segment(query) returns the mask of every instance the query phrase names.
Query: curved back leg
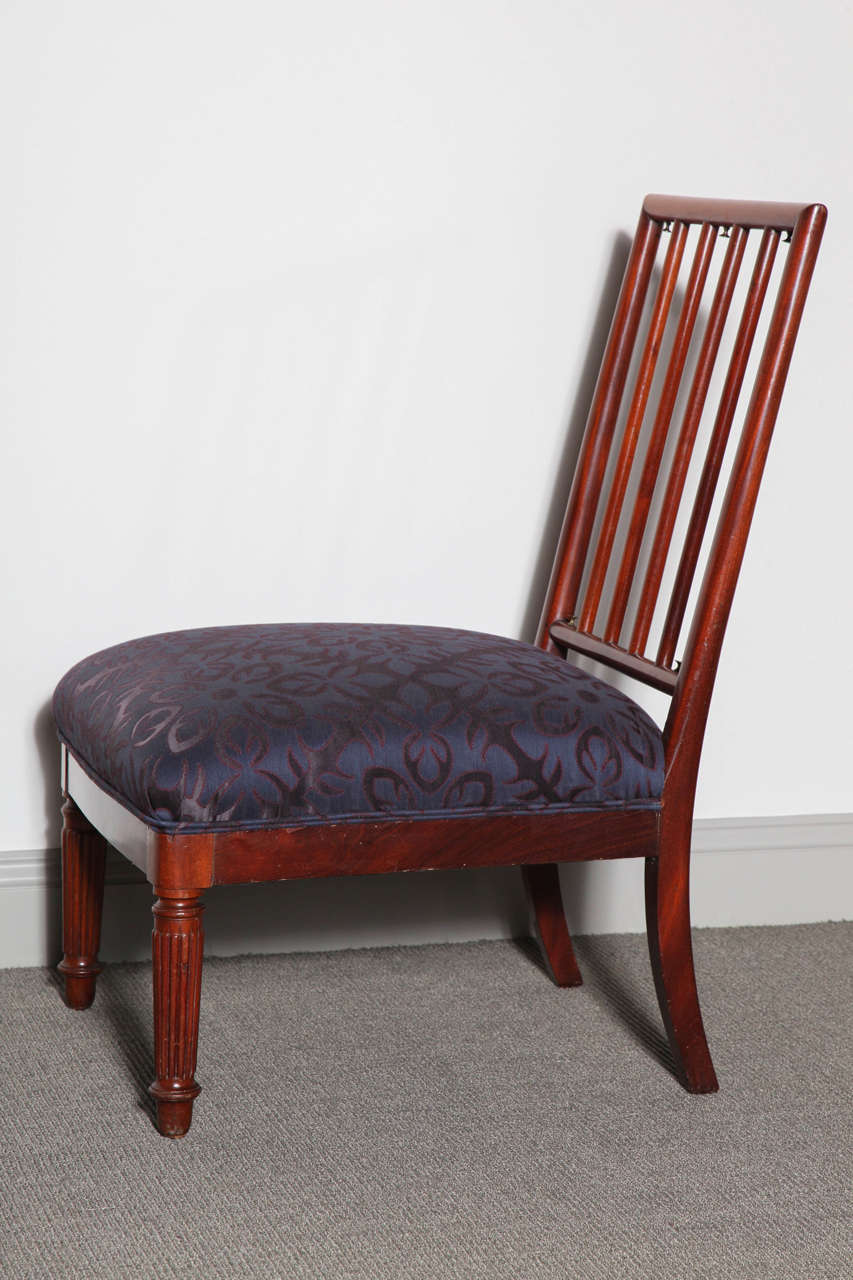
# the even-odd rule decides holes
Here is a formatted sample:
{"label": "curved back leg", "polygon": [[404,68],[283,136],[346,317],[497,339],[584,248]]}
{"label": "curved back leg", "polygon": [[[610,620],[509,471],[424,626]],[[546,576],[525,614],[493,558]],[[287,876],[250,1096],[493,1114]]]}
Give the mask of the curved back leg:
{"label": "curved back leg", "polygon": [[548,974],[558,986],[580,986],[583,980],[576,959],[566,921],[559,876],[559,866],[553,863],[524,866],[523,871],[524,883],[533,912],[537,939]]}
{"label": "curved back leg", "polygon": [[679,1078],[690,1093],[716,1092],[718,1084],[706,1038],[698,999],[691,942],[689,899],[689,865],[692,822],[689,808],[686,817],[674,815],[663,805],[659,856],[646,858],[646,916],[651,964],[662,1016]]}

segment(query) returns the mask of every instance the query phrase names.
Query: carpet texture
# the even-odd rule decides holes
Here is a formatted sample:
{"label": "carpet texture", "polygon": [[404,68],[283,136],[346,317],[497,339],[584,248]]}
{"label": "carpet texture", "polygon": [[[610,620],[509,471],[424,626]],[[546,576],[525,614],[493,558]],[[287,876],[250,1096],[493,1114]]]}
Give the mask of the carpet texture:
{"label": "carpet texture", "polygon": [[0,972],[0,1091],[3,1103],[0,1271],[6,1280],[93,1277],[279,1277],[294,1280],[448,1280],[639,1277],[837,1280],[853,1276],[851,1074],[851,925],[830,925],[698,931],[694,943],[707,1028],[722,1087],[718,1096],[690,1097],[677,1086],[668,1066],[643,938],[624,936],[579,940],[585,988],[561,991],[548,983],[529,944],[505,942],[207,961],[203,982],[199,1078],[204,1087],[189,1136],[177,1143],[160,1138],[153,1129],[143,1090],[152,1076],[149,967],[121,964],[105,969],[93,1009],[71,1013],[45,969]]}

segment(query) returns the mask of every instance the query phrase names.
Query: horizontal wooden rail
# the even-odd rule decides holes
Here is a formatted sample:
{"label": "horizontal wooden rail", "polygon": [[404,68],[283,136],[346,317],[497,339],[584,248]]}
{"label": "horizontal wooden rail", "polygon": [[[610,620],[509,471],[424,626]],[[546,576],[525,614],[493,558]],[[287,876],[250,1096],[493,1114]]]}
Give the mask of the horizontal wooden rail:
{"label": "horizontal wooden rail", "polygon": [[737,225],[741,227],[792,231],[802,211],[810,207],[806,202],[802,204],[694,198],[654,194],[646,195],[643,205],[644,212],[655,221],[666,221],[677,220],[688,223],[708,222],[722,226]]}
{"label": "horizontal wooden rail", "polygon": [[578,630],[568,620],[557,620],[550,628],[550,636],[558,644],[596,660],[663,692],[672,695],[678,682],[678,672],[660,666],[643,656],[629,652],[619,646]]}

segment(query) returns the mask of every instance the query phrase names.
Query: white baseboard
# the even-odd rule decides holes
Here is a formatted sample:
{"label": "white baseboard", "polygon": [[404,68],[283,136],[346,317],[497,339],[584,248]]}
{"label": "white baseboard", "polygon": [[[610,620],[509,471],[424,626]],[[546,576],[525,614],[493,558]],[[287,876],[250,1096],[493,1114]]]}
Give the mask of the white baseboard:
{"label": "white baseboard", "polygon": [[[517,871],[501,869],[342,878],[210,889],[205,898],[206,954],[266,953],[510,937],[528,932],[527,910]],[[696,926],[784,924],[853,918],[853,814],[699,820],[693,825],[692,912]],[[60,954],[59,856],[57,851],[0,852],[0,967],[52,964]],[[636,932],[644,930],[642,863],[627,861],[567,865],[563,872],[564,895],[571,929],[577,933]],[[101,957],[107,961],[149,959],[151,889],[132,865],[111,850],[108,861]]]}

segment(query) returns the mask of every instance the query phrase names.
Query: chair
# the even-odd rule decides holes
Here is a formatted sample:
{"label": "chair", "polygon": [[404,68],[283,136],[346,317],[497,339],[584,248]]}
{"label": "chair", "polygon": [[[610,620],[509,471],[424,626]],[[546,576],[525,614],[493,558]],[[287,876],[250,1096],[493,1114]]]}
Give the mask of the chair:
{"label": "chair", "polygon": [[[435,868],[509,865],[522,867],[546,965],[556,984],[581,983],[563,911],[557,866],[569,860],[645,858],[648,938],[657,994],[678,1076],[690,1092],[718,1089],[702,1022],[692,959],[688,891],[692,811],[702,742],[718,659],[779,403],[826,217],[825,207],[649,196],[642,206],[577,465],[536,644],[445,628],[369,625],[244,626],[169,633],[114,646],[75,665],[55,690],[54,713],[63,750],[63,974],[68,1004],[84,1010],[94,999],[107,841],[143,870],[154,889],[153,959],[155,1079],[151,1087],[161,1134],[185,1135],[199,1088],[195,1078],[202,958],[202,894],[211,885]],[[628,695],[565,657],[578,654],[661,692],[671,700],[663,729]],[[720,393],[706,402],[724,335]],[[736,412],[746,380],[753,392],[736,423]],[[687,612],[691,624],[675,661]],[[688,502],[687,475],[698,476]]]}

